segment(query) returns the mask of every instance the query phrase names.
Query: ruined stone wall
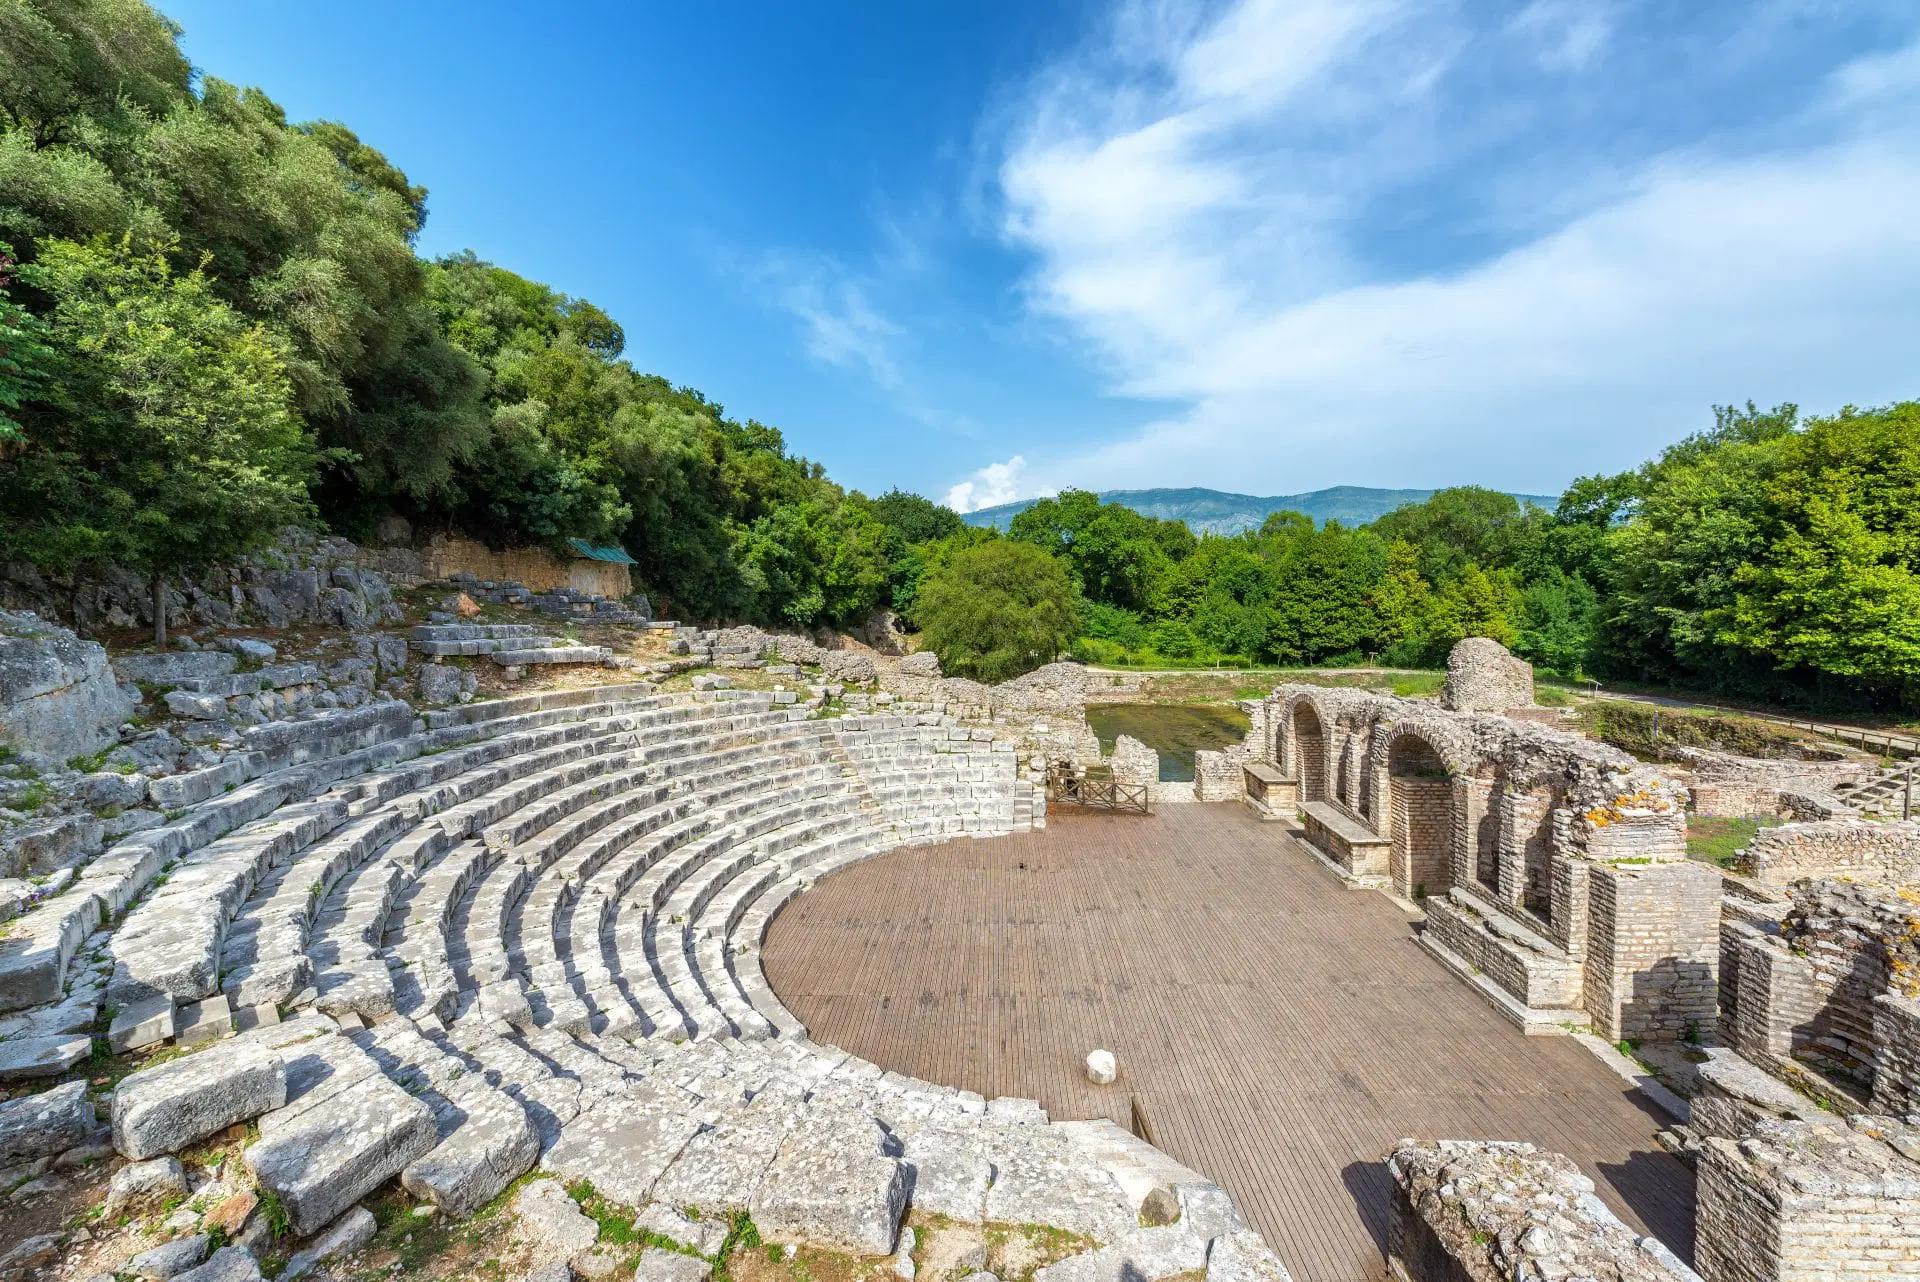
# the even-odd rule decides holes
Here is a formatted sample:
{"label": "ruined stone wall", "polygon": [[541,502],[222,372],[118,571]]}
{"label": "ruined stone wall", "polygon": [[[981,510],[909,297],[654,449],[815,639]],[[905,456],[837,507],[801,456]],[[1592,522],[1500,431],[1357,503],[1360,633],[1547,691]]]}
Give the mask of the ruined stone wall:
{"label": "ruined stone wall", "polygon": [[1885,1117],[1867,1117],[1847,1126],[1836,1121],[1765,1120],[1743,1139],[1706,1139],[1698,1164],[1696,1265],[1706,1282],[1783,1282],[1788,1279],[1870,1282],[1920,1275],[1920,1162],[1920,1135],[1913,1126]]}
{"label": "ruined stone wall", "polygon": [[1390,1196],[1387,1250],[1391,1273],[1407,1282],[1544,1282],[1563,1279],[1594,1279],[1609,1282],[1697,1282],[1696,1275],[1656,1241],[1633,1232],[1594,1195],[1594,1186],[1568,1158],[1521,1143],[1486,1141],[1442,1141],[1428,1145],[1403,1140],[1388,1158]]}
{"label": "ruined stone wall", "polygon": [[1404,896],[1415,898],[1443,891],[1450,884],[1453,859],[1452,841],[1454,836],[1452,785],[1448,780],[1401,777],[1392,781],[1393,812],[1392,817],[1393,848],[1392,875],[1394,889]]}
{"label": "ruined stone wall", "polygon": [[1533,673],[1531,665],[1513,655],[1503,646],[1489,638],[1465,638],[1452,648],[1447,661],[1448,674],[1440,696],[1441,707],[1457,711],[1504,712],[1511,709],[1530,709],[1534,703]]}
{"label": "ruined stone wall", "polygon": [[1745,922],[1730,921],[1726,932],[1738,955],[1734,1008],[1730,1022],[1733,1045],[1745,1056],[1776,1071],[1793,1073],[1801,1064],[1873,1092],[1876,1099],[1896,1102],[1912,1099],[1920,1085],[1915,1075],[1914,1001],[1920,998],[1920,905],[1910,892],[1827,879],[1805,881],[1794,886],[1792,903],[1775,936]]}
{"label": "ruined stone wall", "polygon": [[630,595],[634,589],[626,565],[557,556],[543,548],[529,547],[497,550],[460,535],[437,534],[429,542],[422,555],[430,577],[445,578],[462,572],[483,580],[517,582],[536,592],[568,587],[598,595],[617,598]]}
{"label": "ruined stone wall", "polygon": [[1776,1070],[1792,1069],[1795,1050],[1804,1043],[1805,1031],[1812,1028],[1825,999],[1808,960],[1790,951],[1776,938],[1738,924],[1730,929],[1739,958],[1733,987],[1737,997],[1730,1012],[1723,1012],[1723,1032],[1730,1029],[1730,1042],[1744,1056]]}
{"label": "ruined stone wall", "polygon": [[1876,1111],[1907,1117],[1920,1115],[1920,1001],[1907,994],[1888,992],[1874,998],[1874,1039],[1876,1063],[1872,1104]]}
{"label": "ruined stone wall", "polygon": [[1861,819],[1839,819],[1790,825],[1760,831],[1739,856],[1740,872],[1767,885],[1783,887],[1806,877],[1840,876],[1892,886],[1920,884],[1920,821],[1882,823]]}
{"label": "ruined stone wall", "polygon": [[[1302,801],[1312,803],[1319,763],[1335,768],[1333,807],[1391,846],[1385,854],[1395,891],[1452,897],[1429,905],[1428,943],[1479,984],[1557,1021],[1580,1003],[1607,1035],[1673,1039],[1712,1025],[1718,969],[1719,874],[1685,858],[1685,790],[1676,779],[1603,743],[1506,716],[1448,711],[1427,703],[1353,691],[1285,684],[1267,699],[1269,723],[1280,729],[1281,771],[1303,782]],[[1307,806],[1309,841],[1318,833],[1325,856],[1358,875],[1341,851],[1360,839]]]}
{"label": "ruined stone wall", "polygon": [[1495,792],[1494,807],[1498,876],[1496,885],[1508,888],[1508,902],[1530,910],[1545,920],[1551,917],[1552,796],[1546,789],[1524,790],[1507,788]]}
{"label": "ruined stone wall", "polygon": [[1779,900],[1753,898],[1730,891],[1721,900],[1719,967],[1719,992],[1720,1026],[1723,1037],[1730,1041],[1736,1024],[1739,1001],[1739,971],[1744,941],[1755,936],[1777,935],[1787,906]]}
{"label": "ruined stone wall", "polygon": [[1250,725],[1241,742],[1219,751],[1202,750],[1195,753],[1195,800],[1208,802],[1237,801],[1245,798],[1244,767],[1247,763],[1265,759],[1267,745],[1273,742],[1269,705],[1264,701],[1242,701],[1238,706],[1249,716]]}

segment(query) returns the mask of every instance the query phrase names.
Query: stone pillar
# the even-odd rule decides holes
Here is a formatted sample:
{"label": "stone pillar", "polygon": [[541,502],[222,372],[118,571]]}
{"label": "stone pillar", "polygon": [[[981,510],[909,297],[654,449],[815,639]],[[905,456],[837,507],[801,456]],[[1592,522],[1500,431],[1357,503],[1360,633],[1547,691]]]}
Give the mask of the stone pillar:
{"label": "stone pillar", "polygon": [[1470,776],[1462,780],[1457,797],[1461,809],[1457,821],[1466,838],[1456,849],[1456,861],[1453,873],[1453,885],[1464,887],[1473,887],[1483,894],[1491,893],[1479,877],[1479,867],[1483,851],[1496,837],[1485,828],[1496,819],[1492,811],[1492,793],[1494,785],[1490,780]]}
{"label": "stone pillar", "polygon": [[1584,1004],[1598,1031],[1607,1042],[1628,1039],[1671,1041],[1710,1030],[1716,1015],[1721,877],[1703,864],[1688,862],[1627,866],[1591,864],[1587,957],[1585,967]]}
{"label": "stone pillar", "polygon": [[1875,1066],[1872,1104],[1875,1111],[1900,1116],[1912,1116],[1920,1112],[1920,1001],[1898,993],[1884,993],[1874,999]]}
{"label": "stone pillar", "polygon": [[1728,928],[1739,936],[1738,1001],[1730,1039],[1733,1047],[1746,1057],[1766,1067],[1791,1063],[1796,1028],[1810,1028],[1819,1012],[1821,995],[1810,962],[1788,951],[1778,941],[1749,926],[1737,924]]}

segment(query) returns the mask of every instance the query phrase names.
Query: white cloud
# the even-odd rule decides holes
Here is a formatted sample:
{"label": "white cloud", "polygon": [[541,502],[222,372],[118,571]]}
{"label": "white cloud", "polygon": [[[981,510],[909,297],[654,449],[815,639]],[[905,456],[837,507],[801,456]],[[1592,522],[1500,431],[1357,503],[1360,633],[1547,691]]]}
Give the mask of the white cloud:
{"label": "white cloud", "polygon": [[[1111,36],[1040,78],[1007,138],[999,173],[1007,238],[1032,254],[1029,305],[1083,337],[1119,392],[1175,401],[1168,415],[1072,459],[1037,457],[1030,483],[1110,486],[1196,484],[1274,492],[1334,483],[1557,485],[1576,472],[1626,466],[1701,423],[1712,401],[1794,399],[1817,410],[1914,394],[1909,344],[1920,315],[1920,121],[1908,110],[1920,75],[1916,50],[1864,58],[1834,74],[1822,102],[1776,132],[1787,144],[1770,151],[1704,139],[1689,149],[1604,158],[1617,181],[1542,189],[1537,205],[1553,217],[1446,268],[1396,269],[1379,231],[1442,187],[1471,225],[1475,195],[1513,187],[1485,138],[1526,130],[1455,82],[1454,51],[1489,57],[1487,36],[1454,26],[1452,12],[1401,4],[1242,0],[1208,26],[1170,20],[1161,8],[1129,7]],[[1614,33],[1602,11],[1541,0],[1510,24],[1504,73],[1574,77],[1604,56]]]}
{"label": "white cloud", "polygon": [[898,390],[903,382],[892,348],[902,330],[873,304],[866,284],[833,259],[820,255],[771,253],[764,256],[753,273],[757,281],[768,287],[776,304],[800,322],[805,349],[813,359],[832,366],[861,371],[886,390]]}
{"label": "white cloud", "polygon": [[1013,501],[1022,497],[1021,479],[1027,461],[1019,454],[1002,462],[990,464],[977,470],[967,479],[957,483],[948,490],[944,501],[946,506],[957,512],[964,513]]}

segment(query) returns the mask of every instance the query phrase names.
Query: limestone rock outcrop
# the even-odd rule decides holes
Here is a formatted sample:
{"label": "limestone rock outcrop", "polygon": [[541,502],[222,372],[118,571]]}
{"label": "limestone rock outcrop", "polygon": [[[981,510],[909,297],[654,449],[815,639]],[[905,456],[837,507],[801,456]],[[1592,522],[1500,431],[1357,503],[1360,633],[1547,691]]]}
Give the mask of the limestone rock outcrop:
{"label": "limestone rock outcrop", "polygon": [[62,758],[94,752],[115,743],[119,726],[138,702],[116,679],[103,647],[28,612],[0,611],[0,745]]}

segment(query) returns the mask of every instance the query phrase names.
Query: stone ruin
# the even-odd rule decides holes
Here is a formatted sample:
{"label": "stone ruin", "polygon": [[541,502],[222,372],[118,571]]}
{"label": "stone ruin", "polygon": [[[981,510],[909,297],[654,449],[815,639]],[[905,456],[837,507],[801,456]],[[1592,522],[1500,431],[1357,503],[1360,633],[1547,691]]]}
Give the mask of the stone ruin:
{"label": "stone ruin", "polygon": [[[443,1216],[468,1216],[529,1174],[514,1204],[550,1259],[597,1277],[619,1262],[557,1182],[584,1179],[706,1270],[732,1211],[746,1210],[767,1240],[910,1265],[916,1212],[924,1225],[1024,1224],[1074,1247],[1037,1282],[1202,1273],[1213,1282],[1284,1282],[1286,1272],[1216,1187],[1111,1123],[1053,1123],[1032,1101],[983,1097],[899,1075],[814,1041],[765,982],[757,950],[773,916],[822,876],[906,844],[1006,833],[1042,820],[1014,743],[945,704],[876,692],[837,710],[816,694],[732,689],[719,675],[689,695],[633,680],[427,710],[385,699],[251,728],[248,752],[166,777],[164,818],[93,853],[77,849],[60,879],[17,906],[0,939],[0,1077],[18,1083],[64,1074],[91,1054],[97,1027],[113,1049],[179,1052],[119,1080],[101,1113],[84,1080],[0,1102],[0,1178],[25,1188],[56,1158],[109,1146],[121,1161],[109,1200],[133,1208],[186,1188],[176,1154],[244,1124],[258,1135],[200,1194],[234,1210],[218,1253],[204,1234],[165,1244],[172,1272],[205,1260],[222,1277],[254,1277],[283,1213],[306,1266],[372,1232],[364,1201],[392,1181]],[[1034,716],[1054,702],[1045,676],[1000,706]],[[0,1253],[8,1270],[48,1257],[57,1243],[39,1237]],[[511,644],[515,637],[433,634],[424,645]]]}
{"label": "stone ruin", "polygon": [[1656,1239],[1633,1232],[1594,1195],[1594,1185],[1568,1159],[1524,1143],[1492,1141],[1443,1141],[1432,1145],[1403,1140],[1387,1159],[1390,1181],[1387,1256],[1394,1276],[1414,1282],[1444,1279],[1465,1282],[1697,1282],[1697,1276]]}
{"label": "stone ruin", "polygon": [[1492,998],[1497,1008],[1526,1028],[1590,1023],[1605,1039],[1674,1040],[1713,1023],[1720,877],[1685,857],[1685,789],[1657,771],[1606,745],[1532,723],[1352,690],[1283,684],[1265,702],[1271,773],[1262,807],[1270,813],[1299,813],[1308,842],[1346,879],[1422,902],[1428,919],[1420,943]]}
{"label": "stone ruin", "polygon": [[[1720,1047],[1705,1049],[1685,1121],[1670,1133],[1671,1145],[1694,1164],[1697,1180],[1695,1267],[1705,1282],[1807,1282],[1920,1276],[1920,897],[1913,889],[1807,877],[1791,886],[1784,906],[1739,895],[1728,897],[1722,935]],[[1404,1144],[1388,1161],[1395,1185],[1388,1247],[1397,1276],[1417,1282],[1504,1277],[1649,1279],[1694,1277],[1654,1245],[1637,1240],[1593,1199],[1569,1163],[1525,1145],[1450,1140],[1434,1145]]]}
{"label": "stone ruin", "polygon": [[1762,830],[1736,855],[1739,873],[1762,886],[1781,890],[1806,877],[1829,875],[1893,886],[1920,884],[1920,821],[1880,822],[1851,818],[1798,823]]}
{"label": "stone ruin", "polygon": [[1451,711],[1503,713],[1535,707],[1532,665],[1515,656],[1499,643],[1485,637],[1469,637],[1455,644],[1448,656],[1446,679],[1439,698],[1440,706]]}

